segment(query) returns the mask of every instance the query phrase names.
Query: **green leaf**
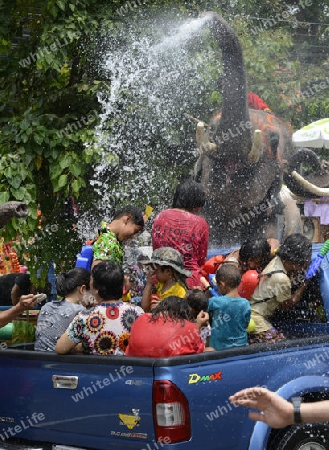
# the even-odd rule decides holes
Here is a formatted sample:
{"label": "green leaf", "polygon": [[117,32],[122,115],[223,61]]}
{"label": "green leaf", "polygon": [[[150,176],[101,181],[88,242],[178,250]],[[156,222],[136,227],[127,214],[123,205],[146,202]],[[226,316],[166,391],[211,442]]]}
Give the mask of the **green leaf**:
{"label": "green leaf", "polygon": [[8,179],[12,177],[13,175],[12,169],[11,167],[7,167],[4,171],[4,174]]}
{"label": "green leaf", "polygon": [[21,184],[22,181],[20,177],[16,175],[17,176],[15,176],[9,180],[9,184],[14,188],[14,190],[18,189]]}
{"label": "green leaf", "polygon": [[80,182],[79,184],[78,180],[74,180],[71,185],[73,192],[74,195],[77,196],[78,196],[80,188]]}
{"label": "green leaf", "polygon": [[43,137],[36,133],[34,133],[33,136],[34,141],[39,145],[41,145],[43,143],[44,139]]}
{"label": "green leaf", "polygon": [[9,202],[9,193],[7,192],[0,192],[0,205],[1,205],[7,202],[8,200]]}
{"label": "green leaf", "polygon": [[81,173],[81,166],[77,163],[70,165],[70,171],[73,176],[78,177]]}
{"label": "green leaf", "polygon": [[30,125],[28,121],[24,120],[22,120],[20,124],[20,126],[21,130],[25,130],[29,128]]}
{"label": "green leaf", "polygon": [[22,133],[20,137],[21,137],[21,141],[24,143],[26,143],[28,141],[29,137],[26,133]]}
{"label": "green leaf", "polygon": [[59,177],[58,182],[58,187],[60,188],[64,187],[67,183],[67,175],[65,174],[63,174]]}
{"label": "green leaf", "polygon": [[60,0],[57,0],[56,4],[64,11],[65,11],[65,5],[64,1]]}
{"label": "green leaf", "polygon": [[72,156],[68,154],[67,154],[60,160],[59,164],[61,168],[62,169],[69,168],[72,163]]}
{"label": "green leaf", "polygon": [[13,190],[13,195],[14,195],[16,199],[20,201],[25,200],[26,189],[24,187],[20,186],[19,188],[14,191]]}

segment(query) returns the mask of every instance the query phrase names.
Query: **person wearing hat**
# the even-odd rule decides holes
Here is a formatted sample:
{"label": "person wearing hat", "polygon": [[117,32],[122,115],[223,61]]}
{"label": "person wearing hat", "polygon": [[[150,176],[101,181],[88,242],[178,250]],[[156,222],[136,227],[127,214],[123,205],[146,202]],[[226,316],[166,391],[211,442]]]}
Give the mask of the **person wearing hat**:
{"label": "person wearing hat", "polygon": [[[184,261],[182,255],[176,250],[170,247],[163,247],[153,251],[151,258],[152,259],[141,261],[141,263],[147,266],[146,275],[147,280],[142,296],[141,307],[146,311],[152,309],[163,299],[170,296],[174,296],[184,298],[187,290],[186,278],[191,276],[191,271],[184,269]],[[154,277],[156,278],[156,282],[154,284]]]}

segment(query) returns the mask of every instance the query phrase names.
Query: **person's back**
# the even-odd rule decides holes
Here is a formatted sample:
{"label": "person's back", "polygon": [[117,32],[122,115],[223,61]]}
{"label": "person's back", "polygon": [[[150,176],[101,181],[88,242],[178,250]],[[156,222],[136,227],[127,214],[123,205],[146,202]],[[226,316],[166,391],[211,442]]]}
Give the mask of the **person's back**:
{"label": "person's back", "polygon": [[91,310],[80,312],[73,320],[57,343],[56,348],[56,352],[60,354],[65,354],[71,352],[78,344],[82,344],[83,351],[87,354],[108,355],[123,355],[129,342],[130,332],[131,327],[135,320],[144,312],[140,307],[122,302],[123,286],[124,275],[121,267],[111,261],[102,261],[92,269],[91,284],[91,289],[94,295],[97,303]]}
{"label": "person's back", "polygon": [[35,335],[36,340],[34,346],[34,350],[39,351],[55,351],[55,346],[57,341],[66,330],[68,326],[77,314],[85,309],[82,305],[71,303],[62,298],[60,299],[56,299],[46,303],[41,309],[38,316],[38,320]]}
{"label": "person's back", "polygon": [[218,290],[223,295],[220,297],[213,297],[209,299],[208,311],[210,315],[212,329],[210,339],[210,346],[218,350],[239,346],[248,345],[248,341],[247,328],[250,320],[251,310],[249,302],[245,299],[240,297],[237,290],[241,279],[240,271],[235,265],[229,264],[225,264],[216,272],[216,278]]}
{"label": "person's back", "polygon": [[90,274],[86,269],[80,268],[76,268],[67,272],[63,272],[58,275],[56,281],[56,288],[58,293],[61,297],[45,304],[41,309],[38,317],[35,336],[36,337],[34,349],[38,351],[55,351],[55,347],[58,339],[62,336],[73,319],[79,312],[85,309],[80,303],[82,301],[85,290],[89,290]]}
{"label": "person's back", "polygon": [[173,207],[160,212],[153,222],[152,233],[152,242],[153,250],[164,247],[171,247],[179,251],[183,255],[185,269],[192,271],[192,276],[187,279],[188,286],[192,289],[197,286],[201,286],[200,279],[202,275],[201,268],[205,262],[208,248],[209,232],[209,227],[205,219],[197,215],[205,203],[205,193],[203,187],[198,183],[192,180],[186,180],[177,186],[174,197],[173,203]]}
{"label": "person's back", "polygon": [[204,344],[200,336],[199,330],[197,326],[193,321],[193,317],[186,301],[181,298],[172,296],[162,300],[152,312],[152,314],[145,314],[137,319],[132,327],[130,339],[128,347],[125,355],[132,356],[161,357],[167,357],[185,354],[190,354],[199,353],[204,351]]}

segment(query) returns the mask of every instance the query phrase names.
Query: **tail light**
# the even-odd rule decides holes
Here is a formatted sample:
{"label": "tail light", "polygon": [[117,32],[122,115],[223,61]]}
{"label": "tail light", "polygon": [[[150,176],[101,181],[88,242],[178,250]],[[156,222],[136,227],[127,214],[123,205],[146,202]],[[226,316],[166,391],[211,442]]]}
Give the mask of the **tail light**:
{"label": "tail light", "polygon": [[191,438],[191,432],[190,415],[188,402],[185,396],[175,384],[168,380],[158,380],[153,382],[153,415],[155,427],[156,440],[162,442],[165,438],[167,443],[172,443],[186,441]]}

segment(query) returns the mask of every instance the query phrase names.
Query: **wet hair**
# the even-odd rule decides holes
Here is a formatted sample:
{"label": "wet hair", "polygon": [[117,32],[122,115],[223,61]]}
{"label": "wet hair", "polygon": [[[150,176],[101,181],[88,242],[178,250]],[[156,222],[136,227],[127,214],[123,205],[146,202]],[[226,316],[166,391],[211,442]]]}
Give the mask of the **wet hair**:
{"label": "wet hair", "polygon": [[204,189],[202,185],[193,180],[194,179],[189,178],[179,184],[176,188],[174,195],[172,207],[177,208],[185,209],[189,211],[193,210],[195,208],[203,207],[205,203],[206,198],[206,194]]}
{"label": "wet hair", "polygon": [[265,267],[269,262],[271,258],[271,247],[269,243],[268,243],[266,239],[259,239],[255,240],[250,240],[243,242],[239,251],[239,258],[241,261],[246,262],[252,258],[258,258],[262,259],[260,264],[262,270]]}
{"label": "wet hair", "polygon": [[169,320],[176,323],[181,322],[182,326],[184,325],[186,321],[194,322],[194,318],[192,314],[191,309],[186,300],[175,296],[169,296],[162,300],[154,309],[151,314],[152,314],[150,321],[156,322],[159,317],[164,317],[164,322],[167,322]]}
{"label": "wet hair", "polygon": [[122,217],[127,215],[131,216],[131,219],[134,224],[140,226],[143,230],[145,223],[143,217],[143,215],[139,208],[138,208],[133,205],[127,205],[116,211],[114,215],[113,220],[119,219]]}
{"label": "wet hair", "polygon": [[89,291],[90,277],[90,272],[83,268],[75,268],[65,272],[59,273],[56,279],[56,286],[57,292],[60,296],[65,297],[69,294],[73,292],[79,287],[85,285]]}
{"label": "wet hair", "polygon": [[217,285],[219,285],[221,281],[226,283],[227,286],[233,289],[239,286],[241,279],[241,275],[239,270],[237,266],[233,264],[224,264],[217,270],[216,275],[216,279]]}
{"label": "wet hair", "polygon": [[105,300],[116,300],[121,298],[123,294],[124,274],[123,270],[120,266],[115,263],[111,261],[102,261],[93,267],[92,271],[93,283],[93,287],[98,290],[98,293],[101,298]]}
{"label": "wet hair", "polygon": [[193,316],[196,318],[198,314],[202,311],[207,311],[208,307],[208,298],[207,296],[202,290],[198,289],[195,289],[188,291],[186,295],[185,296],[185,300],[191,308]]}
{"label": "wet hair", "polygon": [[303,265],[311,258],[312,252],[312,243],[307,237],[300,233],[296,233],[288,236],[285,240],[280,246],[276,254],[278,256],[283,260],[289,261],[294,264]]}

